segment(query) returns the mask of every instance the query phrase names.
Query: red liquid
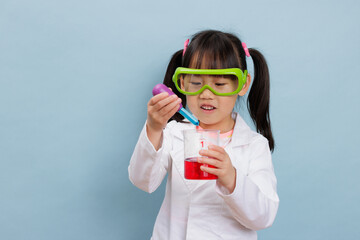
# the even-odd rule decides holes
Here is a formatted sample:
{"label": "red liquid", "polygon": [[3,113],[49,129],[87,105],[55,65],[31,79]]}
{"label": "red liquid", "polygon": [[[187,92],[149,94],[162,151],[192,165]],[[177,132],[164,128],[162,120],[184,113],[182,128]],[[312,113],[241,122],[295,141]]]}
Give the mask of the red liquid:
{"label": "red liquid", "polygon": [[211,179],[215,179],[219,178],[217,176],[200,170],[200,166],[202,165],[213,168],[216,168],[212,166],[207,164],[202,164],[197,162],[197,158],[189,158],[184,160],[184,175],[185,179],[195,179],[199,180],[200,179],[207,180]]}

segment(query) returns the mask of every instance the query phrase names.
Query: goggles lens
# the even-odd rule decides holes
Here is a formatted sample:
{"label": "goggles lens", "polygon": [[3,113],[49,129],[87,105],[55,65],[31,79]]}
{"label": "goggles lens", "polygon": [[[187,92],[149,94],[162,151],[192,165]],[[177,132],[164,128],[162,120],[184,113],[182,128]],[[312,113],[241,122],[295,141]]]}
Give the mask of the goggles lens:
{"label": "goggles lens", "polygon": [[212,92],[217,95],[224,96],[234,95],[240,92],[241,89],[246,80],[247,71],[245,69],[244,74],[239,68],[227,69],[198,69],[182,68],[178,67],[174,73],[173,80],[177,89],[182,93],[188,95],[196,95],[202,93],[205,89],[209,89]]}
{"label": "goggles lens", "polygon": [[239,81],[237,76],[231,75],[210,75],[190,74],[181,74],[177,82],[178,86],[185,92],[191,93],[195,93],[202,89],[206,85],[218,93],[231,93],[237,90],[239,85]]}

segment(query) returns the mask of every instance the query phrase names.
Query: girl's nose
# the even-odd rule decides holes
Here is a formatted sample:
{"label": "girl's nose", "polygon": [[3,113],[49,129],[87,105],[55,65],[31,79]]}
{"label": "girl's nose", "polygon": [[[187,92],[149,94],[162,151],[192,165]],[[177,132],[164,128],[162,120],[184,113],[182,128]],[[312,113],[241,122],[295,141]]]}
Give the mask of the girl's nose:
{"label": "girl's nose", "polygon": [[206,88],[207,89],[202,90],[204,91],[200,93],[199,96],[201,98],[207,99],[211,99],[215,96],[214,95],[210,90]]}

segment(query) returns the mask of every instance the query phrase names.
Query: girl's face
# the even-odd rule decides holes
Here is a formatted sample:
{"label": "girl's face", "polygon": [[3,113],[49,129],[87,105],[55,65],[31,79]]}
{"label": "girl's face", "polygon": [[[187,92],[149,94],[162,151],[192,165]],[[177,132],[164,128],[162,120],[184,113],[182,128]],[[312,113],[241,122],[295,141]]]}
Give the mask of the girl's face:
{"label": "girl's face", "polygon": [[[229,131],[234,127],[235,122],[232,118],[231,115],[236,102],[238,96],[242,96],[246,93],[250,86],[251,78],[248,73],[246,82],[243,86],[242,90],[238,94],[229,96],[219,96],[212,93],[209,89],[205,89],[204,91],[197,95],[187,95],[186,98],[187,105],[191,112],[197,117],[200,122],[200,126],[204,129],[209,129],[220,130],[221,133]],[[209,64],[206,64],[206,61],[202,61],[202,66],[199,68],[206,69]],[[196,68],[194,64],[190,64],[190,68]]]}

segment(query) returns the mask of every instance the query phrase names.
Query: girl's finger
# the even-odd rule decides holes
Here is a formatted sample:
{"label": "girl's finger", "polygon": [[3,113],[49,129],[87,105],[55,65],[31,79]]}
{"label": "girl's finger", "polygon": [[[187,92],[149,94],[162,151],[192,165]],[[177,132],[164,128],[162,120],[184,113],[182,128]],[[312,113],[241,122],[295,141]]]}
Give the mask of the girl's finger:
{"label": "girl's finger", "polygon": [[200,150],[199,153],[200,155],[205,156],[210,158],[214,158],[219,160],[224,159],[224,154],[213,150]]}
{"label": "girl's finger", "polygon": [[200,163],[211,165],[217,168],[219,168],[221,166],[221,162],[217,159],[210,158],[204,157],[203,158],[199,158],[198,161]]}
{"label": "girl's finger", "polygon": [[219,169],[205,166],[201,165],[203,166],[200,166],[200,170],[201,170],[205,172],[218,176],[220,174],[220,170]]}
{"label": "girl's finger", "polygon": [[[164,108],[168,106],[170,104],[174,102],[178,99],[180,99],[175,95],[171,95],[173,96],[169,96],[164,99],[161,100],[154,105],[154,107],[155,111],[159,111],[162,116],[163,115],[169,110],[163,110],[163,107]],[[164,111],[160,112],[162,110]]]}
{"label": "girl's finger", "polygon": [[213,150],[221,153],[225,153],[225,149],[223,147],[215,145],[209,145],[208,148],[209,150]]}
{"label": "girl's finger", "polygon": [[[169,102],[160,109],[159,110],[159,114],[163,116],[168,115],[168,113],[174,109],[175,107],[179,108],[179,105],[181,101],[181,99],[176,96],[174,97],[168,97],[171,98],[171,101]],[[166,99],[162,101],[168,100]]]}
{"label": "girl's finger", "polygon": [[154,96],[149,100],[148,105],[152,106],[156,104],[160,101],[168,97],[169,94],[167,92],[163,92],[163,93],[158,94]]}
{"label": "girl's finger", "polygon": [[173,109],[172,107],[165,116],[168,120],[169,119],[179,110],[179,103],[182,101],[177,101],[175,105],[174,103]]}

